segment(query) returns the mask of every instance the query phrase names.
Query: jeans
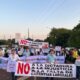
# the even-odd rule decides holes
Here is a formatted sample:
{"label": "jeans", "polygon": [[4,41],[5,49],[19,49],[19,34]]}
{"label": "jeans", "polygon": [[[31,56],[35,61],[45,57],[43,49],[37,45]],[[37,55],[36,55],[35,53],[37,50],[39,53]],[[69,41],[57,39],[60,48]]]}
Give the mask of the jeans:
{"label": "jeans", "polygon": [[17,80],[17,75],[16,77],[14,72],[11,72],[12,80]]}
{"label": "jeans", "polygon": [[76,69],[76,78],[79,79],[80,75],[80,66],[77,66]]}

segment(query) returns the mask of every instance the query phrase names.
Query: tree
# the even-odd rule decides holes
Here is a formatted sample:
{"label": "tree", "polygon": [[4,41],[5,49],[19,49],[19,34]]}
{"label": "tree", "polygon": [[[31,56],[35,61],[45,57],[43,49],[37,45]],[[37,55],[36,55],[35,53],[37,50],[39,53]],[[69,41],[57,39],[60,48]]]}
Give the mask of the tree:
{"label": "tree", "polygon": [[7,43],[6,40],[0,40],[0,45],[5,45]]}
{"label": "tree", "polygon": [[68,45],[72,47],[76,47],[80,48],[80,22],[75,28],[74,26],[74,30],[73,28],[70,36],[70,37],[68,41]]}
{"label": "tree", "polygon": [[58,28],[60,29],[53,28],[49,34],[49,35],[45,40],[46,42],[47,40],[50,44],[63,46],[67,46],[67,42],[70,36],[71,30],[66,29],[62,28]]}

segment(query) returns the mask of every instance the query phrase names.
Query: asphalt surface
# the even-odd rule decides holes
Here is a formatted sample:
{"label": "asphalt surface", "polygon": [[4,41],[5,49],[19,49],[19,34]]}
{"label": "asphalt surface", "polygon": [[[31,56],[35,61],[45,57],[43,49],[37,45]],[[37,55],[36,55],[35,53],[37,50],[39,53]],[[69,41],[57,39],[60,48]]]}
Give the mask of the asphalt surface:
{"label": "asphalt surface", "polygon": [[7,72],[4,70],[0,69],[0,80],[11,80],[11,74]]}

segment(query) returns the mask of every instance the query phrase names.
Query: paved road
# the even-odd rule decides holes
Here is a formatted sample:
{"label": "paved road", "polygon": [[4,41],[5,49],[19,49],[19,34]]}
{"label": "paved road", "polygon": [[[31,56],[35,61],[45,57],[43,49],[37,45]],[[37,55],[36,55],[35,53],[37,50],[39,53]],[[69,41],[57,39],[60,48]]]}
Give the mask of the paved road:
{"label": "paved road", "polygon": [[0,69],[0,80],[11,80],[11,76],[10,73],[9,73],[4,70]]}

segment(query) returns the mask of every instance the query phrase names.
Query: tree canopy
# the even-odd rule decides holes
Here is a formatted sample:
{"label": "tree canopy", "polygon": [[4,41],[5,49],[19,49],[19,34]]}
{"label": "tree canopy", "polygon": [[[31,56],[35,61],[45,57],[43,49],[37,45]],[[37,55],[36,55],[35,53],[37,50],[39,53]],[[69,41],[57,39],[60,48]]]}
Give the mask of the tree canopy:
{"label": "tree canopy", "polygon": [[59,29],[53,28],[49,34],[49,35],[45,40],[46,42],[47,40],[50,44],[63,46],[66,47],[66,46],[75,47],[80,47],[80,22],[78,25],[71,30],[63,28],[57,28]]}

